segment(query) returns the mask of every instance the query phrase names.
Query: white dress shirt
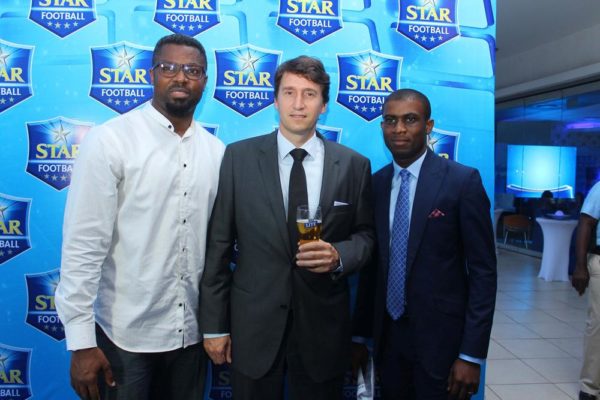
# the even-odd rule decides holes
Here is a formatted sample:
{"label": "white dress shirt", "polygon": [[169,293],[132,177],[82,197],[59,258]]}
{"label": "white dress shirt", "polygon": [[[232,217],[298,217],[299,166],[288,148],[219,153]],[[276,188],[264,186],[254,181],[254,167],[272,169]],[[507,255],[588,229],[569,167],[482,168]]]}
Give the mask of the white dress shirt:
{"label": "white dress shirt", "polygon": [[177,134],[169,120],[149,104],[91,129],[83,141],[74,169],[65,212],[61,272],[61,279],[56,292],[57,311],[66,329],[67,349],[72,350],[96,347],[95,322],[117,346],[130,352],[163,352],[195,344],[201,340],[198,318],[199,284],[204,267],[207,225],[217,192],[219,169],[225,146],[194,121],[182,137]]}
{"label": "white dress shirt", "polygon": [[[324,145],[321,139],[315,133],[301,148],[305,150],[308,154],[304,159],[302,163],[306,177],[309,210],[313,210],[319,205],[324,165]],[[297,148],[295,146],[278,131],[277,139],[279,174],[285,210],[287,216],[288,206],[289,182],[294,159],[289,152]]]}

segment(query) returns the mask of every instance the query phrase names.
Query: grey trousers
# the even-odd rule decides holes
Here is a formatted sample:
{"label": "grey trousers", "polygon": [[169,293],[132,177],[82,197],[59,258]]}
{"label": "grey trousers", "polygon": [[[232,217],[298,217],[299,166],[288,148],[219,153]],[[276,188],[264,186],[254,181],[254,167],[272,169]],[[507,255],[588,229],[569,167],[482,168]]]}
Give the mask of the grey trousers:
{"label": "grey trousers", "polygon": [[583,364],[580,376],[580,391],[597,396],[600,392],[600,255],[592,254],[588,254],[588,268],[590,275],[590,279],[588,289],[588,296],[589,300],[588,315],[584,335],[584,355]]}

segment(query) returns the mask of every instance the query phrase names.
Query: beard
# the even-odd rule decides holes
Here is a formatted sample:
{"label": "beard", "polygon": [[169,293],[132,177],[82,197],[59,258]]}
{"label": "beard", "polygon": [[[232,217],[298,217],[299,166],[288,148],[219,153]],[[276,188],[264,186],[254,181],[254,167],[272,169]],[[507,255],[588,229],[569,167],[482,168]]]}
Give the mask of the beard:
{"label": "beard", "polygon": [[190,98],[186,99],[182,99],[174,100],[170,101],[165,104],[166,111],[170,114],[176,117],[184,117],[194,113],[196,105],[197,105],[200,99],[195,99]]}

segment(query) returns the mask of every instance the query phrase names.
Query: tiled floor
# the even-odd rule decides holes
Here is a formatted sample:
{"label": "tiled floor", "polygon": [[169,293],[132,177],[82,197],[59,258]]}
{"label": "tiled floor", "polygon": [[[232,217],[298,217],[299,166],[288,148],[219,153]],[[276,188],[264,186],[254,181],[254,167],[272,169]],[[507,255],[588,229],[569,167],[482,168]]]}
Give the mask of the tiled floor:
{"label": "tiled floor", "polygon": [[586,317],[587,295],[580,297],[568,282],[547,282],[537,277],[541,259],[499,249],[498,260],[498,289],[496,309],[487,364],[485,396],[485,400],[523,400],[561,400],[577,399],[579,372],[583,353],[582,340]]}

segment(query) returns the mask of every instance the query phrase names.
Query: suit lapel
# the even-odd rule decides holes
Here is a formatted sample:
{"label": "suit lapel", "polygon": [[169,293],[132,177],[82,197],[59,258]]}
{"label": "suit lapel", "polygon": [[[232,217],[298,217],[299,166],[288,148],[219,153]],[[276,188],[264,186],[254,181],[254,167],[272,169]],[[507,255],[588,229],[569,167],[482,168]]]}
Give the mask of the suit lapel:
{"label": "suit lapel", "polygon": [[381,242],[379,245],[381,264],[384,270],[382,275],[387,282],[387,273],[389,265],[390,224],[389,215],[391,188],[394,169],[393,164],[389,164],[382,173],[382,188],[376,188],[375,192],[378,197],[376,201],[378,205],[375,210],[375,218],[377,231],[377,236]]}
{"label": "suit lapel", "polygon": [[446,172],[446,167],[438,156],[428,149],[426,156],[421,168],[417,184],[412,210],[410,230],[407,259],[407,270],[410,271],[420,245],[425,228],[428,221],[428,216],[432,210],[444,177]]}
{"label": "suit lapel", "polygon": [[[339,172],[340,167],[339,164],[339,158],[334,146],[321,135],[317,133],[318,137],[323,141],[324,147],[324,160],[322,181],[319,201],[324,219],[332,207],[335,200],[334,197],[334,190],[338,185],[338,180],[340,179]],[[323,228],[324,232],[328,227],[324,224]]]}
{"label": "suit lapel", "polygon": [[292,256],[289,244],[289,234],[288,234],[284,203],[279,174],[277,139],[277,130],[271,134],[267,136],[260,147],[261,155],[259,158],[259,171],[263,180],[264,188],[266,194],[276,221],[277,230],[282,241],[286,244],[285,246],[291,259]]}

